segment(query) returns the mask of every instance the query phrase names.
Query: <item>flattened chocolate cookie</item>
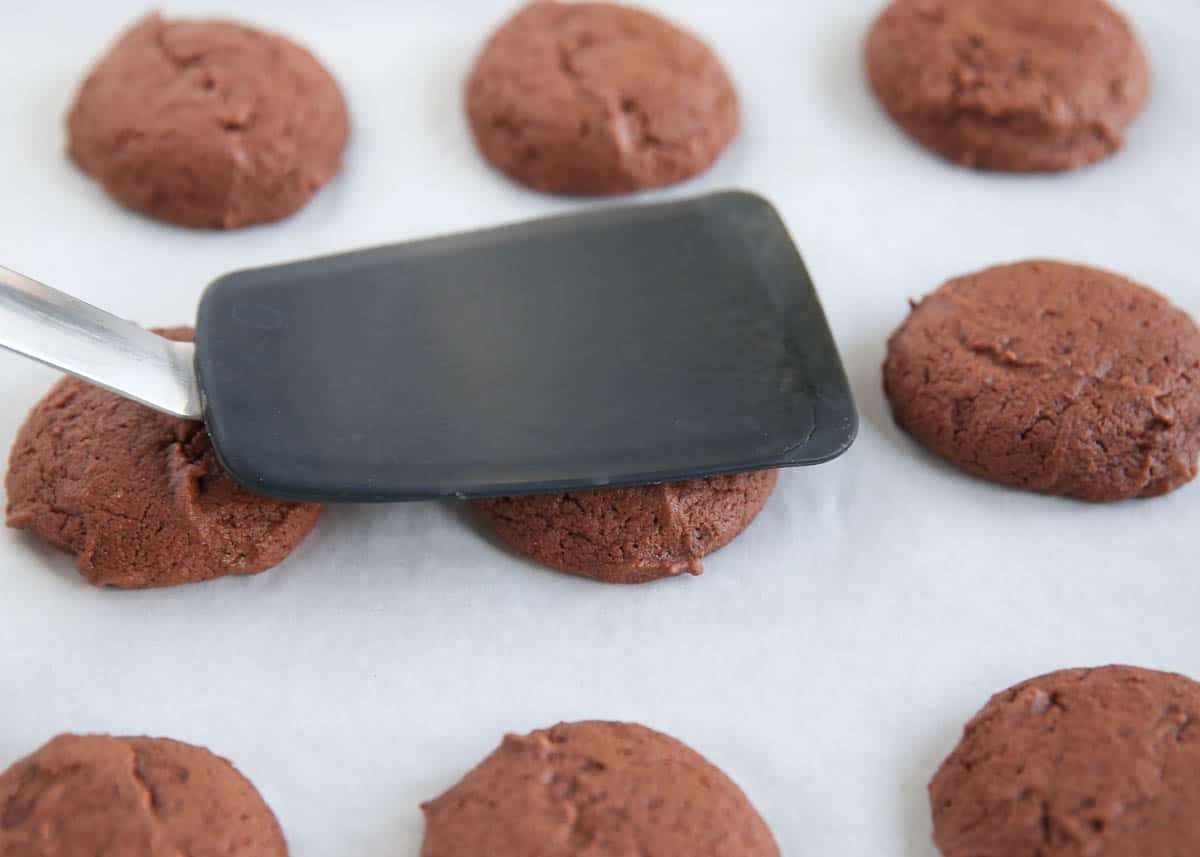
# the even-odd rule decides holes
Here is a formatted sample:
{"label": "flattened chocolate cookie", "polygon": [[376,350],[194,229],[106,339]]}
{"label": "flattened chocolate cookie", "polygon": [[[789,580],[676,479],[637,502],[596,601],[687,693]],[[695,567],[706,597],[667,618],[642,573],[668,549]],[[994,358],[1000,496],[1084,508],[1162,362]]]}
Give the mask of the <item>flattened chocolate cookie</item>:
{"label": "flattened chocolate cookie", "polygon": [[765,504],[777,480],[777,471],[769,470],[665,484],[602,490],[476,500],[471,503],[482,518],[512,549],[552,568],[613,583],[641,583],[684,573],[699,574],[702,570],[701,558],[730,542],[751,523]]}
{"label": "flattened chocolate cookie", "polygon": [[994,697],[966,727],[961,741],[936,774],[929,787],[936,843],[944,857],[1180,857],[1194,853],[1200,840],[1200,686],[1184,676],[1129,667],[1064,670],[1023,683]]}
{"label": "flattened chocolate cookie", "polygon": [[639,725],[594,721],[560,725],[523,736],[507,735],[500,747],[447,793],[423,805],[427,827],[420,857],[527,857],[531,855],[614,857],[633,854],[679,857],[777,857],[779,850],[767,826],[736,784],[705,759],[679,741]]}
{"label": "flattened chocolate cookie", "polygon": [[124,857],[286,857],[289,851],[275,816],[251,783],[227,761],[201,748],[162,738],[60,735],[0,775],[0,855],[7,857],[91,857],[101,855]]}
{"label": "flattened chocolate cookie", "polygon": [[92,71],[79,90],[68,117],[69,156],[120,204],[155,218],[186,226],[228,229],[279,220],[299,210],[317,190],[338,173],[349,130],[348,112],[337,83],[308,51],[279,36],[223,20],[165,20],[152,13],[121,37]]}
{"label": "flattened chocolate cookie", "polygon": [[[230,574],[256,574],[281,562],[310,532],[322,511],[319,505],[284,502],[251,494],[232,480],[220,465],[202,424],[170,417],[74,378],[65,378],[38,403],[19,432],[10,456],[7,478],[7,525],[31,531],[47,542],[77,555],[79,572],[92,584],[125,588],[148,588],[202,581]],[[159,332],[171,340],[191,340],[191,328],[178,328]]]}
{"label": "flattened chocolate cookie", "polygon": [[721,63],[707,46],[692,35],[651,14],[618,4],[545,0],[526,5],[491,37],[478,59],[466,85],[466,110],[477,145],[487,160],[514,179],[539,191],[580,195],[618,194],[676,183],[708,169],[735,136],[739,120],[738,97]]}
{"label": "flattened chocolate cookie", "polygon": [[1164,494],[1195,478],[1200,447],[1200,332],[1193,321],[1159,294],[1115,274],[1060,262],[1034,261],[996,267],[952,280],[920,302],[890,340],[883,369],[884,387],[897,423],[932,451],[972,474],[1015,487],[1095,501],[1108,501]]}
{"label": "flattened chocolate cookie", "polygon": [[966,166],[1016,172],[1062,171],[1080,167],[1110,155],[1122,146],[1125,129],[1140,111],[1147,97],[1150,76],[1145,56],[1127,21],[1104,0],[894,0],[877,20],[866,42],[866,61],[870,82],[881,103],[899,126],[926,147]]}

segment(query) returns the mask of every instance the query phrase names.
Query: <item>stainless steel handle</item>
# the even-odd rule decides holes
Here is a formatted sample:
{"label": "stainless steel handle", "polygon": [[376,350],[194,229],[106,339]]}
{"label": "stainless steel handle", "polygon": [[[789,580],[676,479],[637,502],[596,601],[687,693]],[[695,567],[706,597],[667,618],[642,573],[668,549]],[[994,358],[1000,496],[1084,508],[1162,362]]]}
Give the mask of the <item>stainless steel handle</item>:
{"label": "stainless steel handle", "polygon": [[178,417],[201,419],[202,404],[194,369],[194,345],[169,341],[138,326],[13,271],[0,267],[0,346],[76,376],[155,409]]}

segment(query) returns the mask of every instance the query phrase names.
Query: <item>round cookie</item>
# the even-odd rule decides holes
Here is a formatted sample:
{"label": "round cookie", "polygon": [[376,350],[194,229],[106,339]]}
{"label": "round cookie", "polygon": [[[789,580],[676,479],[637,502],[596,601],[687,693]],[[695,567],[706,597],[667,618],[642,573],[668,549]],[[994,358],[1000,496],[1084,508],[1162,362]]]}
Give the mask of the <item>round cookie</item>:
{"label": "round cookie", "polygon": [[877,19],[867,39],[865,54],[870,83],[882,104],[899,126],[925,146],[960,164],[976,168],[1020,172],[1063,171],[1098,161],[1121,148],[1124,132],[1146,101],[1150,76],[1145,56],[1127,21],[1103,0],[896,0]]}
{"label": "round cookie", "polygon": [[737,133],[739,114],[737,95],[717,56],[696,37],[649,13],[618,4],[545,0],[526,5],[491,37],[477,61],[466,86],[466,110],[477,145],[488,161],[517,181],[543,192],[582,195],[616,194],[673,184],[702,172],[714,162]]}
{"label": "round cookie", "polygon": [[119,39],[82,84],[68,117],[68,151],[78,166],[98,180],[113,198],[130,209],[184,226],[228,229],[283,219],[301,208],[320,187],[338,173],[349,127],[347,109],[337,83],[309,52],[282,37],[222,20],[165,20],[152,13]]}
{"label": "round cookie", "polygon": [[936,843],[944,857],[1127,857],[1176,857],[1194,853],[1200,838],[1200,686],[1184,676],[1129,667],[1111,667],[1060,671],[1027,682],[995,696],[965,728],[961,742],[937,772],[929,787]]}
{"label": "round cookie", "polygon": [[526,857],[532,855],[619,857],[632,854],[699,857],[778,857],[779,850],[768,828],[737,785],[705,759],[679,741],[640,725],[594,721],[559,725],[524,736],[506,735],[500,747],[449,791],[422,806],[427,826],[420,857]]}
{"label": "round cookie", "polygon": [[996,267],[954,279],[920,302],[889,341],[883,371],[884,387],[897,423],[932,451],[975,476],[1026,489],[1100,502],[1164,494],[1195,478],[1200,447],[1200,332],[1190,318],[1160,295],[1115,274],[1060,262],[1034,261]]}
{"label": "round cookie", "polygon": [[475,500],[471,503],[485,522],[514,550],[552,568],[613,583],[641,583],[684,573],[701,574],[701,558],[727,544],[752,522],[766,502],[777,481],[777,471],[765,470],[689,481],[613,489]]}
{"label": "round cookie", "polygon": [[56,857],[60,855],[106,855],[128,857],[286,857],[289,851],[275,816],[252,785],[229,762],[201,748],[162,738],[60,735],[0,775],[0,855],[7,857]]}
{"label": "round cookie", "polygon": [[[218,462],[202,424],[171,417],[74,378],[64,378],[34,408],[19,433],[11,453],[7,480],[7,526],[30,530],[45,541],[78,555],[78,571],[92,584],[128,588],[147,588],[202,581],[226,575],[259,573],[281,562],[308,534],[320,516],[321,506],[280,501],[251,494],[232,480]],[[159,332],[174,340],[191,340],[190,328],[178,328]]]}

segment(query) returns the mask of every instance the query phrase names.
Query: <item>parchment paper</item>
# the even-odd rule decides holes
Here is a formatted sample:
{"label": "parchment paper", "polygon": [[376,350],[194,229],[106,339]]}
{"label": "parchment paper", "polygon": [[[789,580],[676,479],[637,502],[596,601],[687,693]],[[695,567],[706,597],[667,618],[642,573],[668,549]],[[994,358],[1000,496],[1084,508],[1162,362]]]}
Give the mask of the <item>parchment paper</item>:
{"label": "parchment paper", "polygon": [[[1199,4],[1192,0],[1124,0],[1155,67],[1154,96],[1118,158],[1076,174],[1054,177],[986,176],[949,166],[917,148],[891,126],[866,89],[859,56],[877,0],[655,0],[651,5],[705,35],[726,59],[744,102],[744,133],[707,176],[650,199],[739,186],[775,201],[806,257],[841,347],[863,416],[859,441],[847,456],[827,466],[785,473],[762,516],[739,540],[709,559],[705,575],[633,588],[610,587],[541,570],[497,547],[455,503],[333,508],[287,564],[260,576],[145,593],[92,590],[74,572],[72,559],[13,531],[0,532],[0,769],[63,730],[165,735],[204,745],[235,760],[276,810],[297,856],[415,857],[422,833],[418,804],[451,785],[510,732],[581,718],[636,719],[688,742],[739,781],[773,828],[785,855],[932,857],[924,785],[968,718],[991,692],[1052,668],[1122,662],[1199,674],[1196,538],[1200,484],[1159,500],[1100,506],[1023,494],[973,480],[932,459],[892,426],[878,381],[885,340],[916,298],[951,276],[999,262],[1046,255],[1112,268],[1153,286],[1198,317]],[[0,0],[0,262],[147,325],[189,322],[205,284],[232,269],[531,217],[581,205],[524,192],[488,169],[474,151],[460,107],[460,86],[479,43],[512,7],[506,0],[176,2],[165,13],[228,12],[308,43],[342,81],[353,112],[354,136],[344,173],[302,213],[281,224],[220,235],[159,225],[119,209],[64,158],[63,118],[78,80],[111,39],[145,9],[137,0],[32,4]],[[0,355],[0,449],[7,450],[24,416],[56,375],[7,353]]]}

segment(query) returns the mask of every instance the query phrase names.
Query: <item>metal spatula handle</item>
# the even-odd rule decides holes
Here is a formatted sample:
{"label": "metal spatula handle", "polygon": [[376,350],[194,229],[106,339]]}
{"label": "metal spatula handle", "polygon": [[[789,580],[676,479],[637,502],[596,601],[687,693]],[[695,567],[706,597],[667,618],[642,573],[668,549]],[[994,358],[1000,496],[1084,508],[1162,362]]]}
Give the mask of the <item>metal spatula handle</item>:
{"label": "metal spatula handle", "polygon": [[193,419],[201,418],[202,405],[194,368],[194,345],[169,341],[138,326],[13,271],[0,266],[0,346],[76,376],[155,409],[176,416]]}

